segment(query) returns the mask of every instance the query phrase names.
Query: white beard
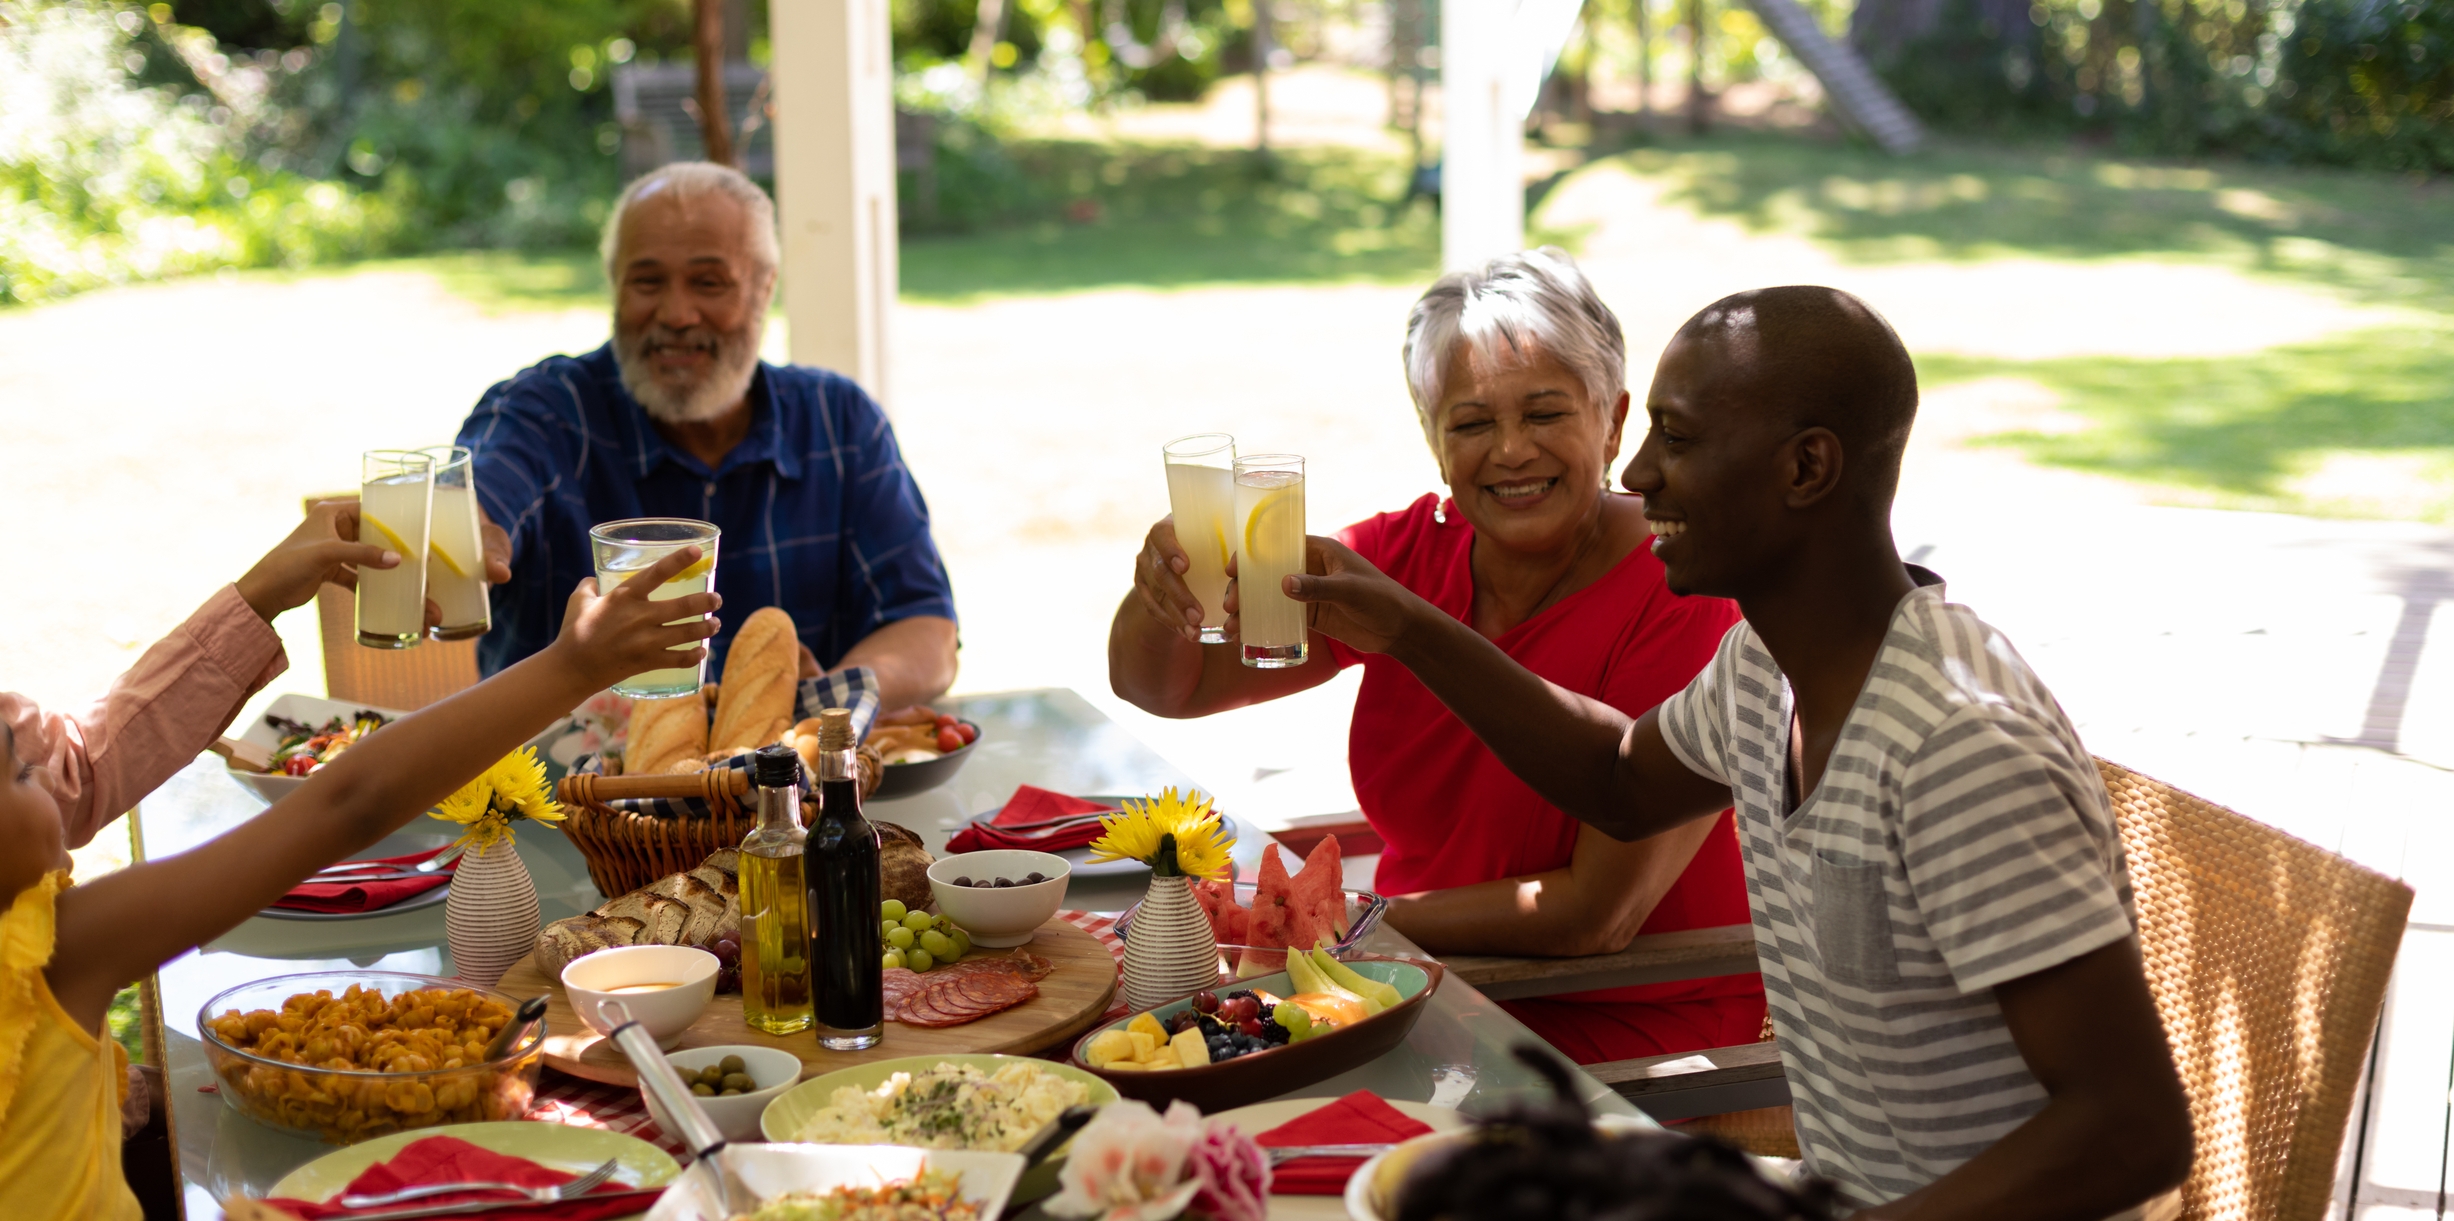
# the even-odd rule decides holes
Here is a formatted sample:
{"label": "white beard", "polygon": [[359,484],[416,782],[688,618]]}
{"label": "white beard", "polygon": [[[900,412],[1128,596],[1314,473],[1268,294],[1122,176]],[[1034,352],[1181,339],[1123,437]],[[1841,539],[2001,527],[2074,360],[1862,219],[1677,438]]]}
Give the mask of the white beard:
{"label": "white beard", "polygon": [[[623,386],[654,420],[672,424],[695,423],[719,417],[743,401],[758,367],[757,335],[761,334],[763,319],[756,319],[738,331],[702,340],[697,327],[677,332],[653,323],[636,334],[624,334],[617,323],[614,347]],[[658,382],[648,370],[647,349],[651,340],[660,343],[706,341],[716,354],[713,369],[692,385],[677,387]]]}

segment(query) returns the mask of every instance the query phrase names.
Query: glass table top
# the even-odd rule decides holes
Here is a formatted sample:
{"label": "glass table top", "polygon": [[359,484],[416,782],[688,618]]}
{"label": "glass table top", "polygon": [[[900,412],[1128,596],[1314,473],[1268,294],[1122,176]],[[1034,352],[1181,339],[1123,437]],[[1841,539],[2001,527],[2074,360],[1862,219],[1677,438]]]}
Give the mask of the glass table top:
{"label": "glass table top", "polygon": [[[159,985],[171,1108],[189,1221],[218,1221],[220,1197],[236,1193],[258,1195],[289,1170],[329,1151],[331,1147],[259,1126],[198,1089],[214,1082],[195,1029],[200,1007],[226,988],[276,975],[353,967],[449,976],[455,972],[445,943],[444,906],[348,920],[303,921],[257,918],[160,968]],[[869,815],[919,831],[934,852],[971,817],[1004,804],[1019,783],[1084,794],[1146,793],[1196,783],[1069,689],[1043,689],[937,701],[985,730],[974,757],[949,782],[925,793],[867,803]],[[1535,1035],[1468,985],[1445,982],[1404,1044],[1373,1062],[1286,1096],[1332,1097],[1366,1088],[1388,1099],[1433,1103],[1477,1114],[1548,1088],[1509,1051]],[[145,855],[156,859],[191,847],[259,813],[264,803],[207,754],[145,799],[138,815]],[[528,825],[517,838],[548,922],[587,912],[602,903],[576,848],[556,830]],[[1074,879],[1065,906],[1113,914],[1140,900],[1146,881],[1128,877]],[[361,856],[388,856],[439,846],[452,838],[450,824],[421,818]],[[1635,1116],[1637,1110],[1600,1082],[1578,1072],[1577,1085],[1596,1112]],[[1364,944],[1372,953],[1423,956],[1403,935],[1384,926]],[[1239,872],[1249,876],[1269,840],[1250,834],[1234,848]]]}

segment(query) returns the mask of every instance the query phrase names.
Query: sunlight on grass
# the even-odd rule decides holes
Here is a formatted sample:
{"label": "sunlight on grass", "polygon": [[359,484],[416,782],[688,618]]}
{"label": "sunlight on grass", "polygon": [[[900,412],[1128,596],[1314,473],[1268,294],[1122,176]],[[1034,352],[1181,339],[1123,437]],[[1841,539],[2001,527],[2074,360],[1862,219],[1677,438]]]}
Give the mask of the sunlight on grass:
{"label": "sunlight on grass", "polygon": [[2363,299],[2454,311],[2454,184],[2377,173],[2249,164],[2165,165],[2104,156],[2067,146],[1980,146],[1943,144],[1912,158],[1892,158],[1870,148],[1748,133],[1733,133],[1628,152],[1613,159],[1636,173],[1671,183],[1670,199],[1706,215],[1734,217],[1754,230],[1810,236],[1847,258],[1869,262],[1984,259],[2016,256],[2089,259],[2147,255],[2201,259],[2343,289]]}
{"label": "sunlight on grass", "polygon": [[1181,145],[1096,144],[1052,141],[1019,145],[1009,151],[1026,174],[1050,194],[1041,216],[968,234],[906,238],[901,244],[903,298],[942,302],[1110,288],[1301,282],[1417,282],[1437,273],[1439,255],[1438,219],[1428,200],[1403,203],[1409,170],[1402,159],[1345,148],[1293,148],[1266,168],[1244,151]]}
{"label": "sunlight on grass", "polygon": [[2275,347],[2244,357],[2160,360],[2083,358],[2022,362],[1927,356],[1919,359],[1921,380],[1930,386],[2006,374],[2032,380],[2059,394],[2058,410],[2092,422],[2077,431],[2000,433],[1977,443],[2012,448],[2032,461],[2121,477],[2170,490],[2158,498],[2176,503],[2309,514],[2454,522],[2454,326],[2360,330],[2312,343]]}

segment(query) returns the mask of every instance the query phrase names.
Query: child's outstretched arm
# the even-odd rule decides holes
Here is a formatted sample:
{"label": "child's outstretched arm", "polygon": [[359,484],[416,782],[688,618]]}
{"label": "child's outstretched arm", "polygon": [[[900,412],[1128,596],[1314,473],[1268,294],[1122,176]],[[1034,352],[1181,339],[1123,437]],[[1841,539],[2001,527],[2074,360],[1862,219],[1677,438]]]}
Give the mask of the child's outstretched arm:
{"label": "child's outstretched arm", "polygon": [[63,892],[57,903],[57,948],[46,978],[68,1015],[86,1029],[96,1028],[116,991],[162,962],[237,925],[288,891],[311,872],[356,853],[419,815],[593,694],[630,675],[698,660],[705,646],[671,652],[714,635],[717,596],[709,593],[650,603],[646,595],[699,557],[697,548],[685,548],[602,595],[586,580],[568,602],[560,636],[552,645],[479,685],[385,728],[313,775],[297,792],[234,830],[185,853],[122,871]]}

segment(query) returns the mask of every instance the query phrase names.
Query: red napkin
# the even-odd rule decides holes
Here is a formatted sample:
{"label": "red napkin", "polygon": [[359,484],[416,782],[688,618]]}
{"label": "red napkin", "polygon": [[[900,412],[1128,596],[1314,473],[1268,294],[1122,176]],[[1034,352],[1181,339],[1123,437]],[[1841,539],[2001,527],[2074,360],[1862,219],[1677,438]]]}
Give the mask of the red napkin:
{"label": "red napkin", "polygon": [[[283,909],[319,912],[357,912],[377,910],[441,886],[452,879],[458,860],[433,874],[419,878],[366,883],[300,884],[272,905]],[[345,862],[353,866],[406,868],[422,864],[446,850],[448,846],[431,851],[377,860]]]}
{"label": "red napkin", "polygon": [[[496,1153],[454,1137],[438,1135],[407,1144],[392,1160],[369,1167],[339,1193],[378,1194],[431,1183],[494,1182],[530,1187],[554,1187],[578,1178],[579,1174],[549,1169],[528,1160]],[[589,1221],[645,1212],[657,1199],[650,1195],[624,1195],[620,1199],[592,1203],[587,1197],[557,1205],[533,1205],[465,1215],[471,1218],[500,1218],[510,1221]],[[265,1202],[305,1221],[316,1221],[406,1208],[511,1198],[505,1193],[447,1193],[378,1209],[348,1210],[334,1204],[277,1198]],[[634,1189],[607,1183],[589,1193],[626,1192]]]}
{"label": "red napkin", "polygon": [[[1428,1125],[1407,1116],[1369,1091],[1358,1091],[1256,1136],[1255,1142],[1265,1148],[1338,1144],[1397,1143],[1434,1130]],[[1271,1194],[1341,1195],[1351,1175],[1367,1160],[1359,1157],[1306,1157],[1283,1162],[1273,1169]]]}
{"label": "red napkin", "polygon": [[1076,816],[1115,812],[1115,807],[1023,784],[987,823],[972,823],[948,840],[948,852],[960,853],[987,849],[1023,849],[1050,852],[1087,846],[1104,832],[1098,821],[1086,820],[1067,828],[1050,829],[1040,824]]}

